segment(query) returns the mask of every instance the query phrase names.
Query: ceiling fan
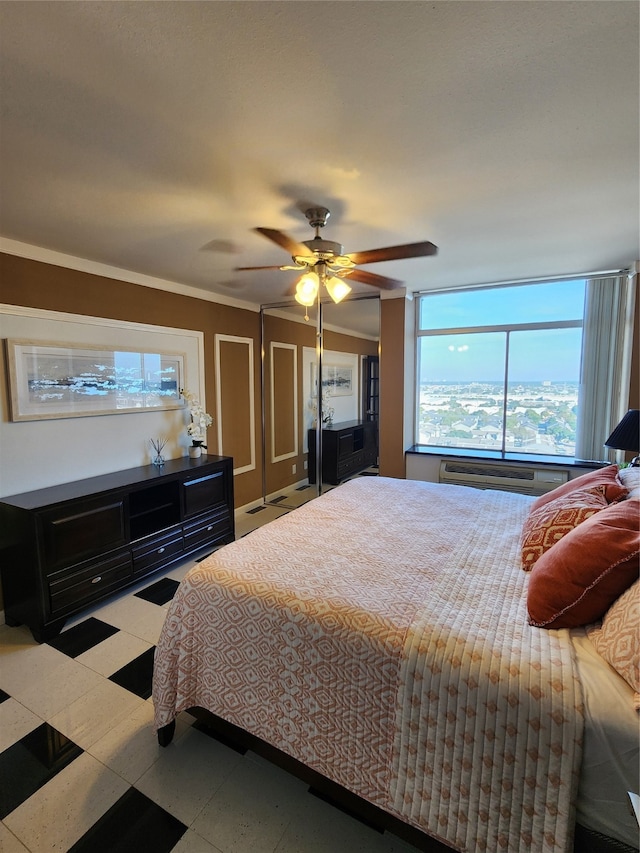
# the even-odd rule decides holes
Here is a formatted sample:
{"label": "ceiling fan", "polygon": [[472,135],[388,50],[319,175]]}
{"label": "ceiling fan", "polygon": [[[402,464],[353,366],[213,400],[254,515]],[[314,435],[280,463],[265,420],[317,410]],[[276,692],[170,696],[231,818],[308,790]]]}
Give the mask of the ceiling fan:
{"label": "ceiling fan", "polygon": [[321,286],[324,285],[334,301],[338,302],[350,292],[351,288],[344,279],[349,278],[356,281],[383,289],[394,289],[402,286],[402,281],[355,268],[361,264],[435,255],[438,247],[428,241],[345,254],[341,244],[320,238],[320,229],[325,226],[330,216],[330,211],[324,207],[313,207],[304,211],[310,225],[315,231],[314,239],[298,242],[279,230],[259,227],[254,230],[288,251],[295,265],[247,267],[235,268],[240,271],[277,269],[302,271],[304,275],[297,282],[295,299],[303,305],[309,306],[314,304]]}

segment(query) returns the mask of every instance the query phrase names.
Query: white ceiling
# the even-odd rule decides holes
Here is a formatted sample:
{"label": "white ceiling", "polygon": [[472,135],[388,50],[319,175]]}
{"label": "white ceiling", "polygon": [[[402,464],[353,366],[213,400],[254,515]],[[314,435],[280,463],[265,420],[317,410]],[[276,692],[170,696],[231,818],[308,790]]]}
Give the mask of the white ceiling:
{"label": "white ceiling", "polygon": [[342,243],[347,252],[431,239],[440,249],[436,257],[380,263],[366,269],[404,280],[409,291],[619,268],[639,259],[639,3],[615,0],[564,2],[351,0],[299,2],[0,2],[1,92],[0,234],[7,238],[254,303],[272,303],[290,296],[295,272],[236,272],[234,267],[287,263],[287,253],[250,229],[256,226],[277,227],[300,241],[313,237],[302,211],[307,201],[328,206],[332,216],[322,236]]}

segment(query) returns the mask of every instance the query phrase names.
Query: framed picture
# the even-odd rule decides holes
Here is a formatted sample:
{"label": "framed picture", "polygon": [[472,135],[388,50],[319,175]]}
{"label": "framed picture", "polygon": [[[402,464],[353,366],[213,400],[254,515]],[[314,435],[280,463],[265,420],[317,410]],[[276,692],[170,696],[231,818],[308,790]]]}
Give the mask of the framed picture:
{"label": "framed picture", "polygon": [[322,366],[322,383],[323,391],[328,391],[331,397],[340,396],[349,396],[353,394],[353,373],[351,367],[327,364]]}
{"label": "framed picture", "polygon": [[85,345],[54,343],[34,343],[16,340],[6,340],[6,353],[9,380],[10,414],[12,421],[48,419],[181,408],[183,404],[180,395],[184,373],[184,354],[152,352]]}

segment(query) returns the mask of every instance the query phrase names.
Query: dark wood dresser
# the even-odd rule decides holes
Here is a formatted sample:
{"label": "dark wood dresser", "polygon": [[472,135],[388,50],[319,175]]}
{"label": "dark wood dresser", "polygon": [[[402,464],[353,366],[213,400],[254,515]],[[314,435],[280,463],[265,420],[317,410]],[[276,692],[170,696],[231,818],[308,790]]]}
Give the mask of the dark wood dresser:
{"label": "dark wood dresser", "polygon": [[[322,462],[323,482],[336,485],[346,478],[355,474],[376,463],[378,454],[377,441],[377,422],[354,420],[323,427],[322,433]],[[308,433],[308,444],[309,448],[308,465],[309,483],[316,483],[316,429],[310,429]]]}
{"label": "dark wood dresser", "polygon": [[212,455],[194,459],[185,458],[169,460],[161,467],[150,465],[54,486],[0,499],[0,569],[7,625],[27,624],[38,642],[57,636],[69,616],[152,573],[196,551],[234,540],[233,459]]}

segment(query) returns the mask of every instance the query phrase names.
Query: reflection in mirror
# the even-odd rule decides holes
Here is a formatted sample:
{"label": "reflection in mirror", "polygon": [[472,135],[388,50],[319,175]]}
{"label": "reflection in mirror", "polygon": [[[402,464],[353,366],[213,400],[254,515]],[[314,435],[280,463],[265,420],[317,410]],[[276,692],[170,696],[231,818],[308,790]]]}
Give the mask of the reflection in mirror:
{"label": "reflection in mirror", "polygon": [[[265,503],[276,499],[280,491],[294,487],[304,489],[309,472],[307,468],[309,436],[316,442],[315,421],[317,410],[317,306],[308,309],[309,322],[304,321],[305,309],[295,302],[262,307],[263,342],[262,387],[262,435],[263,499]],[[377,359],[379,335],[379,300],[377,296],[346,300],[339,304],[331,302],[322,304],[323,384],[328,391],[325,416],[330,412],[334,424],[346,421],[372,419],[368,416],[364,380],[367,363]],[[321,478],[317,478],[317,494],[322,492]]]}

